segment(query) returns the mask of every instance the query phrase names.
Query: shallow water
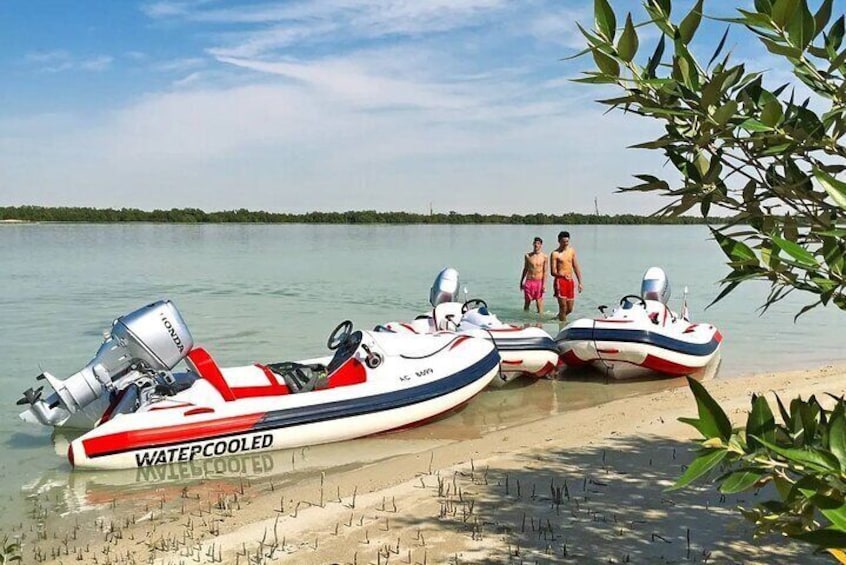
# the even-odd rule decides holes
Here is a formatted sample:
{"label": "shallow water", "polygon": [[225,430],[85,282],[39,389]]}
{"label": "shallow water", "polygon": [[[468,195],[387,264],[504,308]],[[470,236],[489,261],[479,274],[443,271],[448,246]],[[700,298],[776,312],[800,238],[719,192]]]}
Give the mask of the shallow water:
{"label": "shallow water", "polygon": [[[104,500],[127,489],[144,491],[162,480],[160,475],[145,476],[71,473],[63,456],[62,439],[55,444],[48,431],[19,422],[14,402],[42,369],[62,377],[79,369],[95,352],[112,319],[159,298],[174,300],[190,327],[196,343],[204,345],[223,366],[324,355],[326,336],[339,321],[348,318],[364,329],[389,320],[408,319],[427,308],[428,290],[436,273],[447,264],[458,269],[471,297],[483,297],[502,320],[521,323],[537,323],[537,314],[523,312],[518,283],[523,257],[536,234],[551,243],[560,227],[545,226],[116,225],[51,225],[0,225],[0,308],[5,323],[0,327],[0,383],[8,393],[0,407],[0,440],[7,451],[0,468],[4,480],[0,486],[0,526],[19,522],[30,509],[21,497],[49,487],[75,501],[78,485],[96,485]],[[599,304],[613,304],[623,295],[638,291],[641,276],[649,265],[663,265],[676,291],[670,305],[678,309],[683,286],[688,285],[692,319],[716,324],[725,337],[719,373],[721,377],[818,365],[842,360],[838,340],[844,314],[832,309],[811,311],[794,324],[793,316],[806,301],[797,295],[775,306],[762,318],[756,310],[766,296],[766,285],[746,285],[706,312],[702,310],[720,291],[715,282],[727,272],[722,255],[704,226],[578,226],[569,229],[585,276],[586,290],[577,302],[575,316],[592,315]],[[573,374],[578,380],[525,382],[500,390],[485,391],[463,410],[429,425],[395,434],[306,450],[340,464],[353,465],[476,435],[566,410],[682,384],[683,380],[612,383]],[[241,462],[261,469],[261,474],[290,476],[298,456],[288,452]],[[541,324],[553,335],[559,330],[550,296]],[[172,480],[185,480],[178,470],[172,472]]]}

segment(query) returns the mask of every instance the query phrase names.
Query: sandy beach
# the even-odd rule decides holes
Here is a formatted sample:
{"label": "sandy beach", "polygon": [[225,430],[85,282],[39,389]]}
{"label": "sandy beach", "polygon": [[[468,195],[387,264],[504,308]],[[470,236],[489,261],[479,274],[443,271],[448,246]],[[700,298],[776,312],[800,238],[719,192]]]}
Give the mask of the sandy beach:
{"label": "sandy beach", "polygon": [[[326,474],[313,467],[280,485],[278,478],[235,478],[225,481],[164,482],[155,491],[156,505],[149,498],[108,500],[108,493],[100,495],[102,507],[73,517],[48,512],[50,494],[34,504],[43,510],[37,525],[11,534],[24,536],[24,562],[151,563],[420,563],[830,563],[825,556],[813,556],[809,548],[779,538],[752,540],[751,529],[735,508],[756,503],[756,494],[723,497],[708,483],[678,492],[664,492],[689,461],[693,429],[676,421],[679,416],[696,416],[695,401],[686,386],[569,412],[420,451],[421,446],[361,465],[334,466]],[[706,387],[723,404],[736,424],[743,422],[751,393],[777,393],[783,397],[846,393],[846,367],[827,366],[820,369],[710,380]]]}

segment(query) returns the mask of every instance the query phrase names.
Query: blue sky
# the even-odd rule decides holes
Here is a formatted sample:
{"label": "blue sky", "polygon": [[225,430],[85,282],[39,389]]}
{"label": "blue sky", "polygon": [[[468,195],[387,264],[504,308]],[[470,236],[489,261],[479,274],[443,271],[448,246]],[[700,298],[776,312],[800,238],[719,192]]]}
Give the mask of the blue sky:
{"label": "blue sky", "polygon": [[[155,208],[194,207],[210,210],[241,208],[286,211],[369,209],[424,212],[428,209],[509,213],[592,211],[596,197],[602,213],[651,212],[661,203],[651,197],[614,194],[615,187],[630,184],[632,173],[660,171],[660,155],[624,148],[656,133],[655,124],[605,111],[593,101],[606,93],[568,81],[590,66],[589,60],[560,61],[583,47],[574,21],[591,26],[594,2],[579,0],[364,0],[280,1],[164,0],[151,2],[8,0],[0,4],[0,206],[25,204]],[[739,56],[760,57],[760,48],[735,30],[732,44]],[[716,42],[723,28],[705,31],[702,43]],[[637,9],[640,2],[616,0],[616,10]],[[642,36],[642,49],[651,52],[656,36]],[[682,14],[691,2],[675,2],[674,10]],[[718,3],[724,14],[731,11],[729,2]]]}

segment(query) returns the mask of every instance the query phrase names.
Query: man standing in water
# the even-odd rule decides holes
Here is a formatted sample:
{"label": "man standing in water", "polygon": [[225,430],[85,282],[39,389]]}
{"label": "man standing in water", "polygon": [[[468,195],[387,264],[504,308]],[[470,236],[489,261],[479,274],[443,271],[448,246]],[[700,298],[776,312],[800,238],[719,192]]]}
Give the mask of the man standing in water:
{"label": "man standing in water", "polygon": [[543,311],[546,273],[546,267],[548,259],[547,255],[541,251],[543,242],[540,237],[535,237],[533,241],[533,250],[524,256],[524,264],[519,284],[520,288],[524,293],[524,310],[528,310],[531,302],[536,301],[537,310],[540,315]]}
{"label": "man standing in water", "polygon": [[578,281],[578,290],[581,294],[583,289],[582,276],[574,248],[569,245],[570,234],[566,230],[558,234],[559,247],[550,254],[550,268],[554,283],[554,292],[559,305],[558,319],[565,322],[567,317],[573,310],[575,298],[575,285],[574,274]]}

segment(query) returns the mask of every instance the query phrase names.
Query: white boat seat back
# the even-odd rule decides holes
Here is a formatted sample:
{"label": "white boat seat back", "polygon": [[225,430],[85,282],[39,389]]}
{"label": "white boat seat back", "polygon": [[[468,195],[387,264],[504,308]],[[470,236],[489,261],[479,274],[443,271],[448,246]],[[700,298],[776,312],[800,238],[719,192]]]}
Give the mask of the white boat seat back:
{"label": "white boat seat back", "polygon": [[457,302],[444,302],[436,306],[433,311],[434,324],[436,331],[455,331],[461,322],[462,314],[462,304]]}

